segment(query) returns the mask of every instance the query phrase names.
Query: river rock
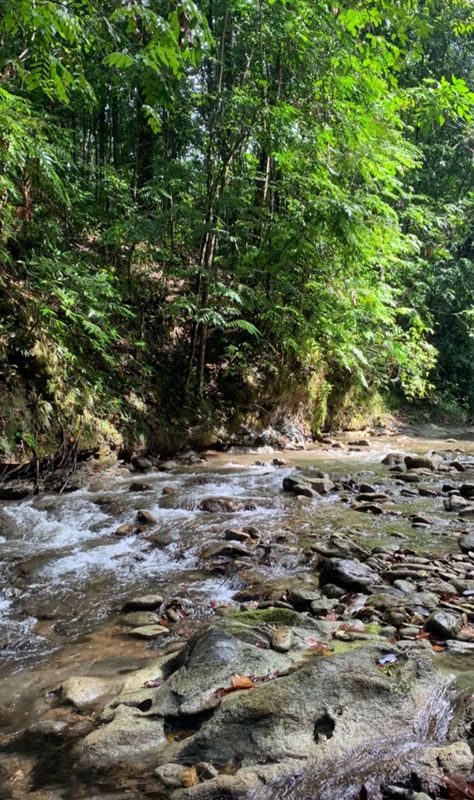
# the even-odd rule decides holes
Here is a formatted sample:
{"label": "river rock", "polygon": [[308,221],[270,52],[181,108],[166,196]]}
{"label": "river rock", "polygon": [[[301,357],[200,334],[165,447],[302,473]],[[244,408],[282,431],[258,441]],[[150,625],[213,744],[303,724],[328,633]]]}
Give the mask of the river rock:
{"label": "river rock", "polygon": [[474,483],[466,483],[461,485],[460,490],[461,495],[465,498],[469,500],[473,499],[474,501]]}
{"label": "river rock", "polygon": [[307,481],[315,492],[320,495],[324,495],[331,492],[335,489],[335,485],[332,480],[326,479],[321,479],[305,478],[305,481]]}
{"label": "river rock", "polygon": [[87,711],[95,708],[102,703],[105,704],[106,699],[117,693],[123,685],[123,680],[110,678],[88,677],[73,677],[69,678],[62,683],[61,690],[61,696],[63,701],[72,705],[80,711]]}
{"label": "river rock", "polygon": [[139,524],[147,525],[150,524],[156,524],[157,522],[156,518],[154,517],[152,513],[145,509],[142,509],[137,512],[137,520]]}
{"label": "river rock", "polygon": [[350,591],[361,591],[374,584],[382,583],[382,580],[376,572],[366,565],[360,562],[347,559],[331,558],[325,560],[319,578],[320,587],[329,584],[334,584],[342,587]]}
{"label": "river rock", "polygon": [[119,536],[128,536],[134,534],[137,530],[137,526],[129,523],[125,523],[121,525],[114,531],[114,535]]}
{"label": "river rock", "polygon": [[180,788],[183,786],[182,781],[182,777],[185,767],[176,763],[166,763],[154,770],[155,774],[161,783],[167,788]]}
{"label": "river rock", "polygon": [[371,503],[383,502],[389,499],[389,495],[385,493],[374,491],[363,491],[356,496],[356,502]]}
{"label": "river rock", "polygon": [[[442,694],[446,681],[436,671],[430,647],[424,643],[408,643],[399,647],[373,646],[328,658],[317,658],[310,664],[284,677],[264,683],[254,690],[233,692],[224,697],[212,715],[189,738],[165,745],[160,756],[160,763],[196,764],[211,759],[218,763],[233,763],[236,752],[244,766],[222,786],[222,775],[180,796],[214,800],[248,797],[249,785],[237,789],[236,781],[253,774],[261,785],[256,796],[261,800],[289,796],[297,798],[314,797],[314,786],[318,787],[318,800],[355,796],[352,787],[368,784],[370,796],[376,796],[386,775],[402,767],[407,738],[425,740],[425,726],[433,724],[436,730],[436,713],[446,713],[447,701],[441,699],[439,708],[430,709],[435,697]],[[396,660],[392,670],[385,672],[377,666],[378,660],[387,653],[396,654]],[[414,766],[411,750],[406,767],[410,773]],[[418,748],[415,758],[423,764],[423,748]],[[261,764],[271,765],[272,771],[263,776]],[[376,765],[373,759],[374,751],[378,753]],[[278,779],[284,769],[287,777]]]}
{"label": "river rock", "polygon": [[22,500],[34,494],[35,490],[35,485],[33,481],[19,480],[10,480],[12,481],[7,481],[0,486],[0,501],[13,501]]}
{"label": "river rock", "polygon": [[292,477],[288,476],[283,479],[283,490],[297,496],[310,497],[315,497],[318,495],[308,482],[306,482],[300,477]]}
{"label": "river rock", "polygon": [[211,513],[234,513],[249,510],[256,510],[256,505],[250,501],[243,501],[235,498],[225,497],[209,497],[202,499],[198,506],[199,510]]}
{"label": "river rock", "polygon": [[145,610],[143,611],[136,610],[138,611],[132,611],[123,615],[121,621],[126,625],[135,628],[150,625],[160,624],[160,615],[154,612]]}
{"label": "river rock", "polygon": [[365,513],[369,513],[373,515],[380,515],[384,514],[384,510],[379,504],[375,503],[368,502],[364,503],[356,504],[352,507],[354,511]]}
{"label": "river rock", "polygon": [[458,512],[464,509],[469,506],[469,501],[459,495],[454,494],[444,499],[443,503],[446,511],[454,512]]}
{"label": "river rock", "polygon": [[407,469],[427,469],[431,471],[436,471],[437,465],[433,459],[428,457],[416,456],[412,456],[408,455],[403,459]]}
{"label": "river rock", "polygon": [[404,456],[400,453],[396,453],[392,452],[383,457],[381,463],[387,466],[392,467],[398,465],[403,464],[404,460]]}
{"label": "river rock", "polygon": [[170,633],[169,629],[166,627],[156,623],[157,624],[148,624],[139,626],[135,628],[131,628],[129,632],[131,636],[138,638],[147,639],[149,640],[159,638]]}
{"label": "river rock", "polygon": [[459,511],[459,517],[463,519],[467,518],[470,519],[470,518],[474,518],[474,503],[473,505],[469,505]]}
{"label": "river rock", "polygon": [[402,481],[408,483],[417,483],[421,482],[421,478],[419,474],[410,472],[411,473],[396,473],[393,477],[397,480]]}
{"label": "river rock", "polygon": [[225,542],[214,542],[204,549],[201,553],[201,557],[206,559],[220,557],[220,556],[229,557],[247,557],[251,555],[251,551],[245,545],[235,541],[229,541]]}
{"label": "river rock", "polygon": [[156,594],[149,594],[132,598],[125,603],[122,607],[122,612],[141,611],[153,611],[159,608],[163,602],[164,599],[162,595]]}
{"label": "river rock", "polygon": [[78,765],[80,769],[88,769],[104,771],[119,767],[138,774],[149,768],[156,766],[160,752],[167,741],[164,730],[164,720],[159,718],[150,718],[139,709],[122,704],[118,708],[113,719],[106,724],[101,726],[87,736],[78,746],[76,751],[79,757]]}
{"label": "river rock", "polygon": [[474,532],[472,533],[462,534],[458,539],[458,545],[462,552],[465,553],[474,552]]}
{"label": "river rock", "polygon": [[426,631],[442,639],[455,639],[462,626],[462,616],[458,613],[453,611],[442,609],[437,609],[427,619],[424,626]]}
{"label": "river rock", "polygon": [[132,465],[136,471],[141,472],[146,472],[154,466],[152,460],[144,456],[138,456],[132,459]]}
{"label": "river rock", "polygon": [[153,489],[153,485],[139,481],[134,481],[129,485],[128,489],[130,492],[134,492],[139,493],[149,491]]}
{"label": "river rock", "polygon": [[308,611],[313,601],[321,600],[321,595],[319,591],[312,590],[303,586],[297,586],[290,590],[288,597],[290,604],[298,611]]}

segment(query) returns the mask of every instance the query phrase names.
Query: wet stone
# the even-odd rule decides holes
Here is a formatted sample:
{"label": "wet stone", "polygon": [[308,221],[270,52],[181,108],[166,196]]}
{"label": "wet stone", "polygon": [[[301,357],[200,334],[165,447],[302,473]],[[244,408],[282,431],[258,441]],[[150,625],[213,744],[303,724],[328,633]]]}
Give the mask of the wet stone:
{"label": "wet stone", "polygon": [[157,522],[156,518],[154,517],[152,513],[145,509],[142,509],[137,512],[137,520],[139,524],[156,524]]}
{"label": "wet stone", "polygon": [[152,639],[159,638],[170,633],[168,628],[158,624],[154,624],[152,625],[138,626],[138,627],[130,629],[129,634],[134,637],[139,638],[148,639]]}
{"label": "wet stone", "polygon": [[114,535],[119,536],[126,536],[134,534],[137,530],[137,526],[132,524],[124,523],[117,528],[114,532]]}
{"label": "wet stone", "polygon": [[469,505],[463,509],[459,511],[459,517],[463,518],[474,518],[474,503],[473,505]]}
{"label": "wet stone", "polygon": [[221,497],[209,497],[202,499],[198,506],[199,510],[211,513],[234,513],[249,510],[256,510],[256,505],[251,501],[243,501],[235,498]]}
{"label": "wet stone", "polygon": [[461,551],[464,553],[474,552],[474,533],[466,533],[468,534],[463,534],[459,537],[458,541],[458,545]]}
{"label": "wet stone", "polygon": [[131,627],[137,628],[143,626],[159,624],[160,622],[160,616],[152,611],[132,611],[125,614],[120,618],[122,623]]}
{"label": "wet stone", "polygon": [[437,609],[427,619],[424,626],[428,632],[442,639],[450,639],[455,638],[462,626],[462,616],[457,612],[441,609]]}
{"label": "wet stone", "polygon": [[139,597],[133,597],[122,606],[122,611],[126,612],[129,611],[153,611],[161,606],[164,598],[161,594],[145,594]]}
{"label": "wet stone", "polygon": [[384,510],[379,504],[367,502],[368,503],[364,503],[358,504],[353,506],[353,510],[359,512],[368,513],[374,515],[380,515],[384,514]]}
{"label": "wet stone", "polygon": [[330,558],[324,562],[319,579],[321,587],[327,584],[334,584],[350,590],[357,591],[362,590],[374,584],[383,582],[376,572],[361,562],[346,559]]}
{"label": "wet stone", "polygon": [[296,587],[289,592],[288,600],[297,611],[305,611],[309,609],[313,601],[317,601],[322,598],[320,592],[305,588],[306,587]]}
{"label": "wet stone", "polygon": [[283,479],[283,490],[297,496],[312,498],[317,496],[317,494],[311,486],[300,478],[295,478],[287,477]]}

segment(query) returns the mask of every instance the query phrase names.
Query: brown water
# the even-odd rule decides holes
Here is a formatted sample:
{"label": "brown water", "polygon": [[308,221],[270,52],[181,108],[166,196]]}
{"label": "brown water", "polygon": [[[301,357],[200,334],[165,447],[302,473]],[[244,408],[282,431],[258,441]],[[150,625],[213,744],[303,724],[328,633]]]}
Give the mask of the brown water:
{"label": "brown water", "polygon": [[[210,616],[213,602],[231,602],[235,593],[251,582],[265,580],[280,584],[309,571],[302,546],[324,540],[334,533],[348,533],[367,546],[411,547],[421,552],[457,552],[458,520],[444,511],[441,498],[405,497],[401,493],[405,487],[396,484],[380,461],[386,452],[422,453],[461,447],[474,464],[474,434],[470,431],[455,431],[457,442],[447,441],[446,432],[430,429],[429,435],[374,438],[370,448],[351,452],[319,447],[312,451],[279,453],[288,461],[288,468],[275,468],[270,463],[275,454],[209,454],[206,465],[136,476],[123,467],[107,468],[89,488],[62,496],[44,496],[23,502],[5,504],[0,509],[0,678],[0,729],[6,740],[43,713],[48,706],[47,689],[72,674],[111,674],[140,667],[157,652],[150,646],[126,636],[118,625],[118,611],[126,598],[154,591],[169,596],[178,594],[193,600],[196,620]],[[309,502],[281,492],[282,479],[297,466],[321,470],[337,477],[363,473],[363,480],[393,493],[393,500],[384,507],[395,516],[374,517],[351,510],[343,492]],[[252,524],[272,537],[283,536],[286,544],[270,549],[266,563],[236,574],[216,575],[205,571],[199,555],[206,543],[220,537],[226,528]],[[197,510],[201,499],[212,494],[253,501],[257,509],[231,515],[210,514]],[[149,531],[160,537],[160,545],[150,543],[144,536],[115,537],[114,532],[120,524],[134,521],[138,509],[149,509],[158,522]],[[428,476],[422,484],[437,489],[445,482],[474,480],[474,470],[454,476]],[[429,514],[436,522],[426,530],[414,529],[406,515],[413,513]],[[151,492],[129,492],[130,482],[138,479],[152,485]],[[299,791],[297,782],[291,798],[308,797],[308,783]],[[162,496],[164,486],[175,490],[174,495]],[[343,780],[338,788],[340,800],[345,799]],[[344,437],[348,442],[362,437],[358,433]],[[405,743],[408,757],[416,742]],[[446,669],[456,671],[456,656]],[[327,797],[335,795],[329,782]],[[256,459],[266,462],[261,467],[254,464]],[[385,746],[380,742],[380,761]],[[460,674],[470,673],[460,665]]]}

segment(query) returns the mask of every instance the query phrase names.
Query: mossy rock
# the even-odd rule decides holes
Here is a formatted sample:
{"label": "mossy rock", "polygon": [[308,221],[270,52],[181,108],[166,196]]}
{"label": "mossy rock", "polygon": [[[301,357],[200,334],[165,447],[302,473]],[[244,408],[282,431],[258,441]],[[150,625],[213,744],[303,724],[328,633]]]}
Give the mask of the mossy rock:
{"label": "mossy rock", "polygon": [[238,611],[229,615],[230,619],[249,625],[258,625],[271,624],[291,626],[304,626],[304,615],[292,610],[283,608],[272,607],[265,609],[254,609],[246,611]]}

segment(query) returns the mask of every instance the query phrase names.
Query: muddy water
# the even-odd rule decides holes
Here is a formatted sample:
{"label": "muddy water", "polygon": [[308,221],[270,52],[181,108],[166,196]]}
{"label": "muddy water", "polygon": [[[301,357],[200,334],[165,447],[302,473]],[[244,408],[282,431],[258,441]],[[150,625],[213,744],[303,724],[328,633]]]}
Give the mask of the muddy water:
{"label": "muddy water", "polygon": [[[367,546],[411,547],[421,552],[457,552],[458,519],[444,511],[441,498],[407,497],[402,491],[412,488],[396,484],[380,461],[386,452],[420,453],[461,448],[474,465],[474,435],[465,431],[456,431],[457,442],[446,440],[439,430],[427,437],[402,436],[373,438],[370,448],[350,449],[350,441],[361,437],[347,436],[344,450],[319,447],[312,451],[283,453],[288,466],[277,468],[270,464],[275,454],[208,454],[206,464],[138,476],[119,466],[99,472],[88,488],[63,496],[42,496],[25,502],[5,504],[0,509],[0,677],[0,731],[8,738],[46,710],[46,688],[87,667],[88,674],[125,672],[140,666],[157,653],[155,647],[130,638],[118,624],[118,612],[126,598],[150,592],[188,597],[194,604],[193,616],[197,621],[211,615],[214,604],[232,602],[233,595],[247,585],[264,580],[281,585],[311,571],[303,549],[336,533],[348,533]],[[388,487],[394,498],[384,508],[392,514],[377,518],[350,510],[351,495],[343,492],[308,501],[281,492],[282,479],[297,467],[317,469],[335,476],[354,475],[382,490]],[[269,534],[275,543],[264,564],[223,574],[206,571],[200,555],[207,542],[221,538],[225,528],[252,525]],[[251,501],[256,509],[230,515],[205,513],[197,508],[203,497],[216,495]],[[157,522],[138,535],[119,537],[113,534],[121,524],[134,522],[139,509],[149,510]],[[435,520],[429,528],[414,529],[407,515],[415,513],[428,514]],[[445,480],[440,475],[423,478],[424,486],[439,489]],[[130,486],[136,480],[151,485],[150,491],[130,491]],[[466,472],[446,480],[472,480]],[[466,683],[474,689],[466,670],[460,667]],[[163,495],[163,488],[174,490],[172,494]],[[457,669],[454,661],[445,669]]]}

